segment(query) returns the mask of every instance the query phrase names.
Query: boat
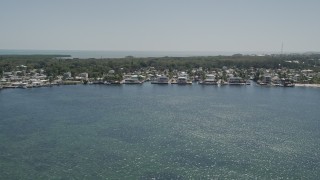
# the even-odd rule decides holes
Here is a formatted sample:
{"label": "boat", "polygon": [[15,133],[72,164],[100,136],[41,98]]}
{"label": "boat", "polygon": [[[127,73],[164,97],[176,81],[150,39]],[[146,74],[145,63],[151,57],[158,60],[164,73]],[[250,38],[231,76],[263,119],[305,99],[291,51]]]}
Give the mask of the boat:
{"label": "boat", "polygon": [[161,76],[156,79],[157,80],[151,81],[151,84],[169,84],[169,78],[165,76]]}
{"label": "boat", "polygon": [[207,75],[206,76],[206,80],[205,78],[202,82],[201,80],[199,84],[206,85],[218,85],[217,81],[215,79],[215,75],[209,74]]}

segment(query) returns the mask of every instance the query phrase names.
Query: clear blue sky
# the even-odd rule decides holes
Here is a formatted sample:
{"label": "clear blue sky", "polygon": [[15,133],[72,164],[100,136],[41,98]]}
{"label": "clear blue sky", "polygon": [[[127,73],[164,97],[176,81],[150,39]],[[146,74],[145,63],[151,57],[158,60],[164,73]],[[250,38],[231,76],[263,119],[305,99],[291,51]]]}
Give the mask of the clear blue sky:
{"label": "clear blue sky", "polygon": [[0,49],[30,49],[63,50],[127,50],[150,51],[231,51],[235,52],[252,51],[280,51],[282,42],[284,42],[284,51],[320,51],[320,0],[156,0],[43,0],[0,0]]}

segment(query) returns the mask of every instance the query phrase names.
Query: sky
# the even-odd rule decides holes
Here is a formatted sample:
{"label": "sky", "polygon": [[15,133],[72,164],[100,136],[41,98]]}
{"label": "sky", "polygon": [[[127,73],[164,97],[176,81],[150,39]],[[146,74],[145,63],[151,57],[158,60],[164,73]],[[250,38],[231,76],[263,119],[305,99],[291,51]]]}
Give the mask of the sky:
{"label": "sky", "polygon": [[26,0],[0,0],[0,49],[25,49],[48,50],[100,50],[123,51],[217,51],[240,52],[253,51],[280,52],[282,41],[284,52],[320,51],[320,0],[314,0]]}

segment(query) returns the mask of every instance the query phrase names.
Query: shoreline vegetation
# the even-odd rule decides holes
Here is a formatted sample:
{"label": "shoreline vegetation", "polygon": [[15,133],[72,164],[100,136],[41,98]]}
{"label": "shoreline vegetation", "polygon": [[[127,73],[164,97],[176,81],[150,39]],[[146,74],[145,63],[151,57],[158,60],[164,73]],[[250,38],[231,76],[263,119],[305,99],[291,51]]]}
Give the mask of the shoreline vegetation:
{"label": "shoreline vegetation", "polygon": [[262,56],[254,55],[249,55],[235,54],[231,56],[206,56],[184,57],[155,57],[137,58],[132,56],[128,56],[123,58],[108,58],[94,59],[96,58],[83,59],[73,58],[68,55],[0,55],[0,88],[26,88],[59,85],[80,84],[141,84],[150,80],[152,84],[192,84],[194,83],[204,85],[249,85],[252,81],[262,86],[299,87],[320,87],[320,54],[302,54],[266,55]]}

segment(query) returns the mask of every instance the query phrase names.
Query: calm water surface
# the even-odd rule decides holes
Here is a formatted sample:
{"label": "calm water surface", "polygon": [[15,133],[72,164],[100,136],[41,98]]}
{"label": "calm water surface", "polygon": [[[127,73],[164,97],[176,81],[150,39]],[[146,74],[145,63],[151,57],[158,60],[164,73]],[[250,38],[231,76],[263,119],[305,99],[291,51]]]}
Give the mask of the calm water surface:
{"label": "calm water surface", "polygon": [[28,89],[8,89],[0,91],[0,179],[149,179],[257,179],[318,179],[320,175],[320,89],[306,88],[264,88],[253,86],[227,86],[223,87],[194,85],[190,86],[164,85],[152,85],[148,83],[142,85],[104,86],[87,86],[83,85]]}

